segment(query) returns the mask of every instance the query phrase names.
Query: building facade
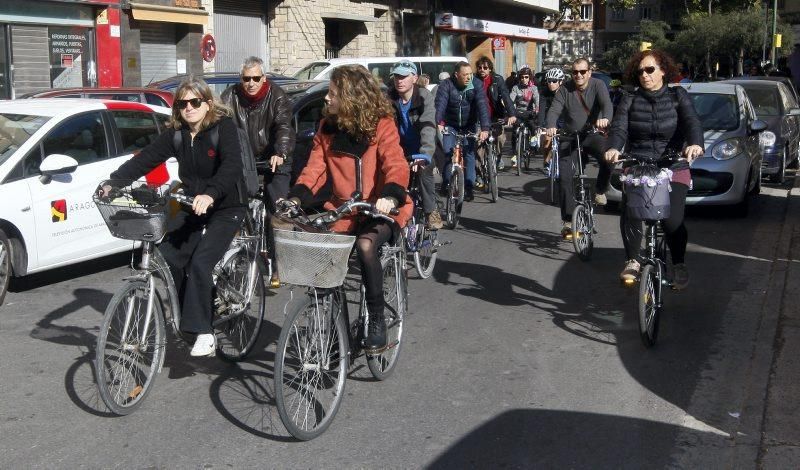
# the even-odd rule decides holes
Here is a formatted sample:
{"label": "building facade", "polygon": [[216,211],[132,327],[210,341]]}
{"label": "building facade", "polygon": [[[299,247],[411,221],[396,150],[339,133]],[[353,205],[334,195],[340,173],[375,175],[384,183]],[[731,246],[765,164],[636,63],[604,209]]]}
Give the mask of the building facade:
{"label": "building facade", "polygon": [[595,19],[598,12],[596,6],[601,2],[592,0],[583,0],[579,11],[572,11],[569,7],[557,15],[548,16],[545,20],[544,25],[549,31],[546,55],[544,62],[545,66],[563,66],[572,63],[576,58],[585,57],[594,62],[596,50]]}

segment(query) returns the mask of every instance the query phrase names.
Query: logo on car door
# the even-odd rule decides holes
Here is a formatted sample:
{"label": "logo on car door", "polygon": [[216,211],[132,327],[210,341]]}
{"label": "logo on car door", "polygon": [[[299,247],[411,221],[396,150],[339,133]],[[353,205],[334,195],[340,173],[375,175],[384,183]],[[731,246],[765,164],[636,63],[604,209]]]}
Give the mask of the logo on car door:
{"label": "logo on car door", "polygon": [[62,222],[67,220],[67,207],[65,198],[60,200],[51,201],[51,208],[52,222]]}

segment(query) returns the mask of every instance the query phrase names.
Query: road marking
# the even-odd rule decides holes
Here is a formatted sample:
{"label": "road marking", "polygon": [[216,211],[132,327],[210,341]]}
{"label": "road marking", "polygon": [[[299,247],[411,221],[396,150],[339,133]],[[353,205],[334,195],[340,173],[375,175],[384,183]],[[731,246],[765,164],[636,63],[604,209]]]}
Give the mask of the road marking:
{"label": "road marking", "polygon": [[706,247],[690,243],[689,242],[688,246],[692,248],[692,251],[702,253],[711,254],[734,257],[744,259],[766,262],[774,262],[770,259],[763,258],[747,255],[721,250]]}
{"label": "road marking", "polygon": [[682,426],[688,428],[702,432],[711,433],[726,437],[730,437],[730,433],[719,429],[705,423],[701,421],[690,415],[686,414],[682,420]]}

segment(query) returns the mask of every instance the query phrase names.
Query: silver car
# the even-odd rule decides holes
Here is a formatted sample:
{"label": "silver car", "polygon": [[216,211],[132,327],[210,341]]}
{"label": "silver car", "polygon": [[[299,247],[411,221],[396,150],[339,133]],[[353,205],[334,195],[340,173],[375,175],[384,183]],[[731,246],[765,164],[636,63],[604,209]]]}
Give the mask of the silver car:
{"label": "silver car", "polygon": [[[712,83],[689,83],[680,85],[688,91],[703,126],[705,142],[705,155],[691,164],[692,185],[687,198],[687,205],[735,205],[736,212],[743,216],[747,214],[751,195],[759,194],[761,185],[760,173],[762,157],[759,139],[767,126],[765,122],[757,119],[754,109],[742,87],[734,84]],[[607,194],[608,200],[619,202],[622,195],[618,169],[612,177],[611,188]]]}

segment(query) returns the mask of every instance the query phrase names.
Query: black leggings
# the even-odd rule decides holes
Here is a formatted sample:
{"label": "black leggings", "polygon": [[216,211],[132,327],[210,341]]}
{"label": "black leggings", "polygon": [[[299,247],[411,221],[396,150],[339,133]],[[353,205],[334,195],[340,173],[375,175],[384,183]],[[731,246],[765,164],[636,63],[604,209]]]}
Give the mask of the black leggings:
{"label": "black leggings", "polygon": [[[684,213],[687,193],[689,189],[688,185],[672,182],[671,186],[670,199],[670,217],[662,222],[673,264],[684,263],[685,254],[688,241],[688,232],[684,223]],[[622,215],[620,219],[620,227],[627,258],[640,260],[640,253],[643,236],[643,226],[642,221],[628,218],[625,208],[626,199],[623,194]]]}
{"label": "black leggings", "polygon": [[392,227],[388,222],[383,220],[372,219],[363,223],[357,230],[356,248],[361,266],[362,280],[365,288],[367,308],[371,316],[382,317],[384,310],[383,281],[383,272],[380,261],[378,250],[383,244],[389,242],[392,237]]}

